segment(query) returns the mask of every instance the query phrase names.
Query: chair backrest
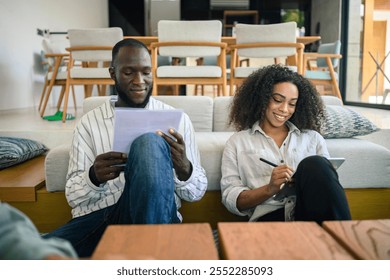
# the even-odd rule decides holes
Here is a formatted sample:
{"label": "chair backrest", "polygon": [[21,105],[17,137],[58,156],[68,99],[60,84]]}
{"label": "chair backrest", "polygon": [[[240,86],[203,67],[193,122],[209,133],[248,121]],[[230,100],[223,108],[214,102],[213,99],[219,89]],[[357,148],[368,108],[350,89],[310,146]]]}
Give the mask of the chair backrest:
{"label": "chair backrest", "polygon": [[[288,23],[268,24],[264,25],[250,24],[236,24],[236,43],[239,44],[255,43],[274,42],[283,42],[296,43],[296,30],[297,24],[294,22],[286,22]],[[274,47],[272,48],[244,48],[238,50],[238,55],[241,57],[266,58],[283,57],[294,55],[296,52],[296,48],[292,47]]]}
{"label": "chair backrest", "polygon": [[[317,52],[323,54],[340,54],[341,50],[341,44],[340,40],[338,40],[332,43],[321,44],[319,47]],[[325,59],[323,58],[318,58],[317,61],[317,66],[321,68],[324,67],[328,67]],[[339,60],[338,58],[332,58],[332,64],[334,69],[338,68]]]}
{"label": "chair backrest", "polygon": [[[222,23],[218,20],[183,21],[163,20],[158,21],[158,38],[159,42],[175,42],[192,41],[215,42],[221,42],[222,27]],[[159,50],[160,55],[176,57],[193,57],[216,56],[220,55],[220,47],[184,46],[175,46],[171,47],[160,47]]]}
{"label": "chair backrest", "polygon": [[[68,30],[68,34],[70,45],[70,47],[95,46],[113,47],[117,42],[123,39],[123,32],[121,28],[115,27],[110,28],[100,28],[78,29],[72,29]],[[111,50],[96,50],[94,51],[89,50],[85,51],[72,51],[72,58],[76,60],[83,61],[111,61]]]}
{"label": "chair backrest", "polygon": [[[64,53],[64,51],[61,47],[60,45],[53,43],[50,39],[46,38],[45,37],[42,41],[42,48],[44,52],[44,54],[59,54]],[[54,65],[55,59],[52,57],[47,57],[46,59],[48,64],[52,67],[54,67]],[[63,61],[61,65],[65,64],[63,63]]]}

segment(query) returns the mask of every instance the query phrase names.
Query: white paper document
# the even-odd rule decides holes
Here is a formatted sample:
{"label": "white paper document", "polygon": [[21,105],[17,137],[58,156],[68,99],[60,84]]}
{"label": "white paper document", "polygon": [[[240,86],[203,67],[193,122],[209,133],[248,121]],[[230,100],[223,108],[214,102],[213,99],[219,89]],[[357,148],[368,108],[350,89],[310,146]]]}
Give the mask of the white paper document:
{"label": "white paper document", "polygon": [[114,140],[113,146],[113,150],[119,152],[128,153],[132,142],[139,136],[145,133],[150,132],[154,133],[159,130],[169,135],[168,130],[171,128],[178,130],[183,112],[180,110],[153,110],[129,108],[115,108]]}

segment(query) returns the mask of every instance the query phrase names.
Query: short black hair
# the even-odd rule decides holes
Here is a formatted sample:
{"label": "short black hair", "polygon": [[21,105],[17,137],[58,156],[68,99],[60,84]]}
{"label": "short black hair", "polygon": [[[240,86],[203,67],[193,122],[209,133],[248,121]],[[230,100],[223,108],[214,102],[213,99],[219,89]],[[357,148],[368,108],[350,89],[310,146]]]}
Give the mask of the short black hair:
{"label": "short black hair", "polygon": [[128,39],[124,39],[115,44],[115,45],[112,50],[112,57],[111,66],[114,66],[114,64],[120,49],[123,47],[130,46],[136,48],[145,48],[149,53],[149,51],[146,45],[140,41],[130,38],[126,38]]}

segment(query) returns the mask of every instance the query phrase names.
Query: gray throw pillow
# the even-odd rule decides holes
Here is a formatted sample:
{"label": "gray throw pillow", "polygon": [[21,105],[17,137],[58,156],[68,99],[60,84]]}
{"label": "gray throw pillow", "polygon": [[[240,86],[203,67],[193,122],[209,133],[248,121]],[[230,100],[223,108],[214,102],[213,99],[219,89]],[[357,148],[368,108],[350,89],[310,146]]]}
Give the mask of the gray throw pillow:
{"label": "gray throw pillow", "polygon": [[49,149],[43,144],[33,140],[21,138],[7,137],[0,137],[0,170],[23,162],[33,158],[46,152]]}
{"label": "gray throw pillow", "polygon": [[369,120],[365,117],[358,113],[350,109],[343,106],[333,105],[326,105],[326,111],[325,113],[326,117],[323,129],[323,134],[324,138],[349,138],[355,136],[360,136],[369,134],[378,130],[378,128]]}

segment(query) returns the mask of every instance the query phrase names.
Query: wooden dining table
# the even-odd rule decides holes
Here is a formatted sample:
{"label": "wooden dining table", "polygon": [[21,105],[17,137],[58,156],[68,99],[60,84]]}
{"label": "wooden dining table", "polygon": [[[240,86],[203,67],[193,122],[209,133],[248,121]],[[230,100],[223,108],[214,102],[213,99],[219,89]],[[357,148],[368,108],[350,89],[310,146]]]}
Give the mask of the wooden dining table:
{"label": "wooden dining table", "polygon": [[[155,42],[158,42],[158,36],[124,36],[124,38],[132,38],[138,40],[142,42],[150,49],[150,45]],[[305,45],[307,45],[315,42],[320,40],[322,38],[319,36],[300,36],[302,37],[297,37],[297,43],[301,43]],[[229,51],[229,46],[232,45],[236,44],[236,37],[228,36],[222,36],[221,41],[227,43],[228,48],[227,49],[227,54]],[[287,57],[286,64],[292,66],[297,65],[297,60],[296,56],[289,56],[291,57]]]}
{"label": "wooden dining table", "polygon": [[[138,40],[142,42],[147,46],[150,47],[151,43],[156,42],[158,42],[158,36],[124,36],[124,38],[132,38]],[[297,37],[297,43],[301,43],[305,45],[307,45],[315,42],[320,40],[322,38],[319,36],[304,36],[300,37]],[[227,43],[228,46],[236,44],[236,38],[231,36],[222,36],[221,41]]]}

